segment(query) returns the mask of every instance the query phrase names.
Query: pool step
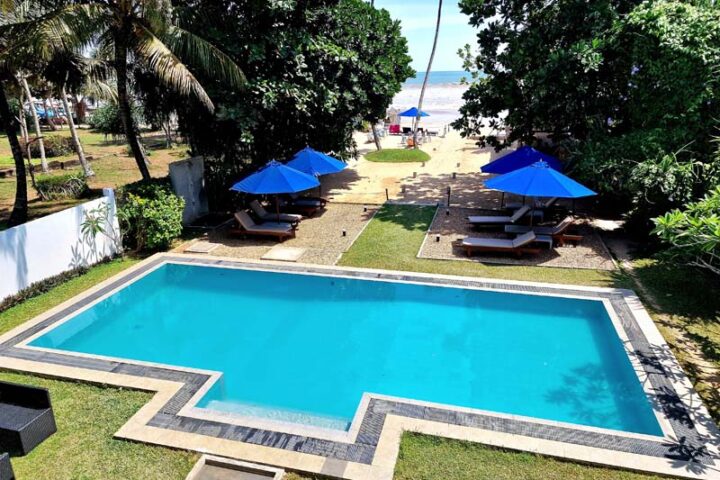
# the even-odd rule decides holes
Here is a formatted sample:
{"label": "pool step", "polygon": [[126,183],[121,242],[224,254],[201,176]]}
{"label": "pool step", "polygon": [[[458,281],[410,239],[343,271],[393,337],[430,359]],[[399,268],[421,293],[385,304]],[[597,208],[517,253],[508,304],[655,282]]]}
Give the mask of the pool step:
{"label": "pool step", "polygon": [[283,469],[226,458],[208,455],[203,455],[196,464],[186,478],[186,480],[281,480],[285,473]]}

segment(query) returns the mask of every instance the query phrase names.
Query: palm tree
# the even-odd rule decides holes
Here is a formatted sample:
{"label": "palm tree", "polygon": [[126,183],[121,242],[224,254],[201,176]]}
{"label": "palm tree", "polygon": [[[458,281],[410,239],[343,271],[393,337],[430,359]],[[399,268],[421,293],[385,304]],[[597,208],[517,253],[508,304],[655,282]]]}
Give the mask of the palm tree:
{"label": "palm tree", "polygon": [[56,54],[44,67],[42,75],[50,85],[52,93],[61,99],[70,131],[75,150],[86,178],[95,174],[85,156],[83,146],[78,134],[68,100],[68,90],[75,92],[81,90],[94,92],[97,97],[115,100],[114,95],[106,93],[113,90],[106,82],[109,76],[109,66],[92,58],[86,58],[76,52],[64,51]]}
{"label": "palm tree", "polygon": [[45,174],[49,171],[40,124],[39,119],[35,105],[35,100],[31,92],[29,85],[25,76],[21,74],[21,84],[25,92],[25,94],[28,100],[29,108],[34,125],[35,133],[35,139],[38,143],[41,162],[41,169]]}
{"label": "palm tree", "polygon": [[414,149],[418,149],[417,136],[418,127],[421,117],[422,105],[427,84],[435,54],[439,33],[442,10],[442,0],[439,0],[438,5],[438,9],[435,33],[434,38],[433,45],[430,56],[428,66],[426,70],[421,90],[417,109],[418,111],[415,121],[415,125],[413,137],[413,141]]}
{"label": "palm tree", "polygon": [[[21,70],[32,67],[49,58],[53,53],[71,46],[75,41],[79,44],[89,41],[89,37],[66,35],[82,16],[83,9],[73,8],[72,11],[66,8],[48,11],[33,2],[26,0],[0,0],[0,122],[8,137],[15,166],[16,184],[15,202],[8,224],[14,226],[27,221],[28,211],[27,180],[22,150],[17,137],[19,126],[17,120],[10,111],[6,87],[17,82],[17,76]],[[24,90],[28,90],[24,82],[20,82]]]}
{"label": "palm tree", "polygon": [[141,64],[158,78],[162,84],[180,94],[197,100],[212,113],[214,105],[199,81],[181,59],[188,61],[194,67],[217,79],[238,87],[244,83],[244,77],[238,66],[225,54],[203,39],[183,29],[171,20],[177,17],[170,0],[94,0],[85,4],[91,9],[92,20],[86,27],[94,29],[98,39],[98,50],[112,54],[116,76],[118,105],[127,140],[143,179],[149,179],[148,160],[140,142],[136,125],[132,115],[132,101],[128,92],[129,75],[128,68],[129,59]]}

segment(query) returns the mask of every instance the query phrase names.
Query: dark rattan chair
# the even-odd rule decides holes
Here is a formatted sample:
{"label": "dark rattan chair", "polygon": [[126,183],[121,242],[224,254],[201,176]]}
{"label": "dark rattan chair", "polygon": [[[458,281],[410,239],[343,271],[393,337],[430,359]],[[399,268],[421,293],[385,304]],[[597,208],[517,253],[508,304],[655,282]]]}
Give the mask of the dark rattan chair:
{"label": "dark rattan chair", "polygon": [[48,390],[5,382],[0,382],[0,451],[6,451],[13,455],[25,455],[57,430]]}

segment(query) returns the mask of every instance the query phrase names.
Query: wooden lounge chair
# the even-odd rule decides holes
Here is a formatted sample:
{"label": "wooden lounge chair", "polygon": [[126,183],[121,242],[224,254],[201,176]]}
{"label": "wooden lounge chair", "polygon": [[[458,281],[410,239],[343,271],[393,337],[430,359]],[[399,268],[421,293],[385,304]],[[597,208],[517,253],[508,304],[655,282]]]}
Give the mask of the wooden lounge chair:
{"label": "wooden lounge chair", "polygon": [[295,238],[295,230],[291,224],[287,223],[266,222],[260,225],[256,224],[248,214],[243,211],[235,212],[235,218],[238,222],[238,226],[229,230],[230,233],[242,236],[264,236],[275,237],[282,241],[287,238]]}
{"label": "wooden lounge chair", "polygon": [[302,219],[302,215],[296,214],[280,213],[280,214],[268,212],[258,200],[254,200],[250,203],[250,207],[253,212],[263,223],[268,222],[279,222],[291,224],[296,227]]}
{"label": "wooden lounge chair", "polygon": [[328,199],[321,197],[289,197],[284,199],[281,205],[284,209],[293,212],[298,212],[304,216],[311,217],[326,206]]}
{"label": "wooden lounge chair", "polygon": [[530,206],[525,206],[515,211],[514,215],[508,216],[468,216],[468,222],[475,226],[501,226],[509,224],[515,224],[521,220],[524,217],[530,213]]}
{"label": "wooden lounge chair", "polygon": [[584,238],[581,235],[567,234],[568,229],[574,225],[574,219],[572,216],[567,216],[555,226],[536,226],[514,225],[505,225],[505,233],[521,234],[532,230],[538,236],[542,235],[551,237],[554,244],[558,246],[563,246],[567,243],[570,242],[576,245]]}
{"label": "wooden lounge chair", "polygon": [[462,240],[461,244],[469,257],[475,252],[511,253],[520,258],[524,253],[535,254],[540,253],[540,249],[529,246],[538,240],[534,232],[530,231],[518,236],[513,239],[486,238],[468,237]]}

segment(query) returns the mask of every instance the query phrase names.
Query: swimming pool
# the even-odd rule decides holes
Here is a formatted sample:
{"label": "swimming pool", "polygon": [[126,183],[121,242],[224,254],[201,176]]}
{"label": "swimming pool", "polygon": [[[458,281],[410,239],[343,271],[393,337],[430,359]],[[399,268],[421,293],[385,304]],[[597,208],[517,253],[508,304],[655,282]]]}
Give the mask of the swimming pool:
{"label": "swimming pool", "polygon": [[197,405],[203,408],[336,429],[347,430],[364,392],[650,435],[662,435],[661,428],[602,301],[319,275],[282,273],[166,263],[31,341],[30,346],[223,372],[221,378]]}

